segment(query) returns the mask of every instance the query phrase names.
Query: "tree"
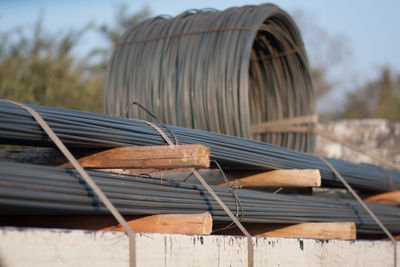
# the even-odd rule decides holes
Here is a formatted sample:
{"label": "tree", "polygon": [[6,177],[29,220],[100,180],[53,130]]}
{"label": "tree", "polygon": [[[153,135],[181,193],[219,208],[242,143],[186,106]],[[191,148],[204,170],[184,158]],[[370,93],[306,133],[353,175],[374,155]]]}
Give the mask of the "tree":
{"label": "tree", "polygon": [[352,52],[347,37],[339,33],[333,34],[328,32],[315,23],[315,19],[312,15],[304,13],[302,10],[295,10],[292,14],[299,28],[306,47],[306,51],[310,62],[310,69],[316,97],[317,101],[332,91],[336,90],[342,86],[347,82],[345,77],[351,78],[345,67],[347,61],[351,56]]}
{"label": "tree", "polygon": [[400,74],[393,75],[391,70],[387,67],[383,67],[381,70],[381,75],[377,80],[368,82],[353,93],[349,93],[345,108],[341,115],[343,118],[384,118],[396,120],[400,120]]}
{"label": "tree", "polygon": [[92,76],[84,59],[77,59],[72,53],[73,48],[77,45],[79,40],[92,26],[88,25],[77,31],[71,30],[64,33],[60,32],[52,35],[44,32],[40,18],[38,19],[31,34],[20,28],[0,34],[2,41],[0,47],[0,98],[10,99],[22,102],[44,105],[78,109],[98,112],[102,112],[102,80]]}
{"label": "tree", "polygon": [[[116,16],[117,24],[113,27],[103,25],[97,28],[89,24],[78,30],[72,29],[66,32],[59,32],[55,34],[47,34],[39,18],[31,31],[19,28],[6,32],[0,32],[0,98],[35,104],[76,109],[101,113],[103,109],[103,82],[106,65],[113,48],[117,42],[120,34],[132,25],[148,17],[150,13],[149,7],[145,6],[138,12],[128,15],[126,5],[121,5]],[[73,49],[77,47],[82,36],[89,31],[95,30],[105,36],[108,43],[108,48],[97,48],[86,56],[78,59],[73,53]],[[101,55],[101,60],[96,62],[93,58],[97,55]]]}

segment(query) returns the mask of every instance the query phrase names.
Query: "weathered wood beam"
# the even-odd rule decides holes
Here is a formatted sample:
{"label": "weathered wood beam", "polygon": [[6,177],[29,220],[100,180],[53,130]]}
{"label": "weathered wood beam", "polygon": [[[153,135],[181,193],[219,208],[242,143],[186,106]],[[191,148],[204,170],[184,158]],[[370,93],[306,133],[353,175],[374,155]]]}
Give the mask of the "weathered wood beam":
{"label": "weathered wood beam", "polygon": [[272,130],[284,131],[287,128],[304,124],[310,124],[318,122],[318,115],[314,114],[313,115],[297,116],[299,117],[288,118],[272,121],[267,121],[251,125],[251,130],[252,134],[259,134],[268,133]]}
{"label": "weathered wood beam", "polygon": [[[6,215],[0,217],[0,226],[32,227],[45,228],[77,229],[90,230],[121,231],[125,231],[112,216],[96,215],[48,215],[44,216],[34,215]],[[146,216],[125,216],[125,218],[134,231],[139,232],[172,233],[179,234],[211,234],[213,223],[212,216],[208,213],[200,214],[165,214]]]}
{"label": "weathered wood beam", "polygon": [[[290,187],[317,187],[321,185],[321,178],[319,170],[315,169],[304,169],[302,170],[274,170],[257,174],[252,175],[239,179],[239,183],[243,187],[269,187],[273,186]],[[225,182],[220,184],[220,186],[226,186]],[[230,182],[232,185],[233,181]]]}
{"label": "weathered wood beam", "polygon": [[[202,145],[178,145],[176,146],[142,146],[122,147],[114,148],[103,151],[79,158],[78,161],[83,167],[88,168],[169,168],[180,168],[184,167],[189,168],[208,168],[210,163],[209,157],[210,153],[210,149]],[[61,167],[71,167],[71,163],[67,163],[60,166]]]}
{"label": "weathered wood beam", "polygon": [[[356,227],[354,222],[329,222],[327,223],[303,223],[291,225],[271,224],[246,224],[245,227],[252,236],[274,237],[297,238],[333,239],[354,240],[356,239]],[[222,232],[222,234],[235,235],[242,235],[239,229],[235,228]]]}
{"label": "weathered wood beam", "polygon": [[[142,146],[122,147],[110,149],[93,149],[89,148],[71,149],[72,153],[84,167],[91,168],[148,168],[209,168],[209,156],[210,152],[209,148],[201,145],[180,145],[178,146]],[[29,163],[65,167],[72,167],[58,150],[53,148],[26,148],[22,149],[0,149],[0,160],[23,163]]]}
{"label": "weathered wood beam", "polygon": [[[202,214],[163,214],[148,216],[141,218],[133,220],[128,221],[128,225],[136,232],[170,233],[177,234],[196,234],[209,235],[212,230],[212,216],[208,213],[204,213]],[[115,226],[107,227],[100,230],[107,231],[125,231],[123,227],[119,225]]]}
{"label": "weathered wood beam", "polygon": [[372,196],[368,197],[369,198],[364,199],[364,201],[369,202],[375,202],[385,204],[395,205],[399,205],[400,203],[400,191],[390,191],[392,192],[388,192]]}

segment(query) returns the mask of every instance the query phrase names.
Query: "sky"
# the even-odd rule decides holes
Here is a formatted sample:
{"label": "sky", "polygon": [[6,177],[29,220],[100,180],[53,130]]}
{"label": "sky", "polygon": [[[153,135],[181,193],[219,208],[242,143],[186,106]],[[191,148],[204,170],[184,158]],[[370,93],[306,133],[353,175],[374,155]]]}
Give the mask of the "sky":
{"label": "sky", "polygon": [[[268,1],[279,6],[291,15],[300,10],[311,24],[318,26],[332,36],[344,37],[337,41],[350,49],[351,53],[341,66],[340,76],[349,79],[356,76],[361,83],[378,77],[379,69],[384,66],[390,66],[395,72],[400,72],[400,1],[394,0],[377,1],[369,0],[346,0],[327,1],[317,0],[272,0]],[[147,4],[150,8],[153,15],[170,15],[174,16],[188,9],[194,9],[213,8],[221,10],[234,6],[240,6],[252,4],[258,5],[266,1],[213,0],[186,1],[176,0],[163,1],[157,0],[148,1],[142,0],[137,1],[89,0],[57,0],[0,0],[0,31],[11,29],[16,26],[31,27],[42,12],[43,25],[46,30],[53,32],[75,28],[81,28],[89,22],[97,24],[112,24],[115,20],[116,8],[125,2],[132,12],[140,10],[142,6]],[[80,42],[81,52],[106,42],[99,36],[92,34],[84,37]],[[349,83],[343,87],[349,87]]]}

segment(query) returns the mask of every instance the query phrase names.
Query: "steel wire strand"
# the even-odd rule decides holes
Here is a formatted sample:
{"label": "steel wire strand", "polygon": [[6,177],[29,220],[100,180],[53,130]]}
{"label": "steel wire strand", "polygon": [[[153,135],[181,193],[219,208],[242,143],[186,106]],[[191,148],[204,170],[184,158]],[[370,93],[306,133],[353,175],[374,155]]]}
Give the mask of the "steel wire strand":
{"label": "steel wire strand", "polygon": [[[320,169],[323,185],[334,186],[343,186],[330,169],[317,158],[312,155],[274,146],[266,143],[204,131],[173,126],[169,126],[182,144],[201,144],[211,148],[211,158],[217,160],[224,169],[233,167],[238,168],[261,170],[282,169]],[[115,117],[92,113],[33,105],[29,105],[40,113],[64,143],[71,147],[113,147],[135,145],[164,145],[165,142],[153,128],[140,121]],[[32,119],[22,110],[0,99],[0,143],[43,146],[52,146],[52,142],[48,138]],[[399,172],[368,165],[352,163],[348,161],[333,159],[327,159],[345,178],[354,188],[381,191],[400,189],[400,176]],[[392,177],[390,181],[386,178],[388,174]],[[167,132],[168,137],[172,138]]]}
{"label": "steel wire strand", "polygon": [[[18,163],[0,162],[0,214],[23,214],[32,212],[38,214],[75,214],[79,213],[102,214],[107,214],[107,210],[75,170]],[[213,215],[215,220],[230,221],[224,210],[220,207],[203,186],[192,184],[126,175],[118,175],[94,171],[88,171],[94,180],[123,215],[170,213],[192,213],[209,211]],[[355,221],[360,232],[379,233],[380,229],[365,211],[358,202],[351,200],[328,199],[296,195],[284,195],[250,191],[243,189],[237,192],[243,209],[243,222],[284,223],[346,221]],[[371,203],[370,208],[393,233],[400,232],[400,216],[398,208],[386,205]],[[212,186],[231,211],[237,210],[236,201],[230,189]]]}
{"label": "steel wire strand", "polygon": [[[312,152],[315,145],[315,138],[312,134],[296,133],[252,135],[250,126],[254,123],[312,114],[315,114],[315,99],[309,71],[308,62],[300,34],[294,22],[289,15],[274,5],[268,4],[259,6],[248,6],[220,11],[203,11],[185,12],[174,18],[153,18],[136,25],[126,31],[121,37],[108,66],[104,87],[105,111],[109,114],[120,114],[130,102],[136,101],[144,105],[158,115],[161,121],[169,124],[256,139],[298,150]],[[134,109],[127,115],[141,119],[148,119],[142,110]]]}

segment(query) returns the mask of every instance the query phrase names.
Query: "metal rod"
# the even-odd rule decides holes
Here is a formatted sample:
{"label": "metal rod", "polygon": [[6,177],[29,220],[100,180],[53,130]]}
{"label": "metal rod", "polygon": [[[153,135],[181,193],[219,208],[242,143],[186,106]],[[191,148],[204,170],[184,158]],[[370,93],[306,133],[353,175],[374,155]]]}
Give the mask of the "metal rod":
{"label": "metal rod", "polygon": [[[181,144],[201,144],[211,148],[211,159],[217,160],[223,169],[231,168],[240,169],[266,170],[279,169],[320,169],[323,186],[330,186],[343,187],[343,185],[330,169],[314,155],[291,150],[261,142],[232,136],[174,126],[169,126],[179,140]],[[113,147],[135,145],[162,145],[166,143],[153,128],[140,121],[79,111],[32,105],[28,105],[37,111],[68,147]],[[37,124],[27,112],[4,101],[0,100],[0,143],[40,146],[52,146],[52,143]],[[395,171],[374,166],[354,163],[348,161],[325,158],[329,163],[337,169],[353,188],[378,191],[383,191],[400,189],[400,173]],[[386,178],[390,175],[390,181]]]}
{"label": "metal rod", "polygon": [[[108,214],[107,209],[75,170],[28,164],[5,162],[0,162],[0,214]],[[95,171],[88,171],[90,175],[122,215],[156,214],[163,213],[185,213],[210,212],[216,221],[231,221],[226,213],[202,185],[195,185],[186,183],[127,175],[118,175],[110,173]],[[356,222],[359,233],[381,233],[380,229],[375,222],[357,201],[351,200],[329,199],[298,195],[274,194],[241,189],[237,193],[243,207],[242,222],[277,223],[322,222],[347,221]],[[400,233],[400,215],[397,207],[374,203],[370,203],[369,207],[387,227],[392,233]],[[232,213],[237,210],[236,202],[229,188],[211,186]]]}

